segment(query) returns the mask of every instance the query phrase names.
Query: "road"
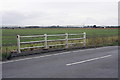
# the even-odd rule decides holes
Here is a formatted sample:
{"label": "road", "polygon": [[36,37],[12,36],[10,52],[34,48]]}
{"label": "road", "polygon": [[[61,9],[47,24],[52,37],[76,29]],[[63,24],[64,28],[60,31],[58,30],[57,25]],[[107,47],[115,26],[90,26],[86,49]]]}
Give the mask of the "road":
{"label": "road", "polygon": [[2,66],[3,74],[3,78],[117,78],[118,76],[118,48],[119,47],[116,46],[106,47],[90,49],[71,51],[65,52],[53,54],[46,55],[34,57],[31,57],[17,60],[13,60],[5,62],[3,62]]}

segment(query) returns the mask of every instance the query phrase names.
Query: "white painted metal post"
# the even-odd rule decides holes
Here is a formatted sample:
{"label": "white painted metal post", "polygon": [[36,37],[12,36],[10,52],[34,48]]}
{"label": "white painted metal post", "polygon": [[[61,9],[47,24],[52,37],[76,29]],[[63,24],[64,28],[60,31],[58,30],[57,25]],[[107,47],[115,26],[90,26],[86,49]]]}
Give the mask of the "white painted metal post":
{"label": "white painted metal post", "polygon": [[18,53],[21,53],[20,48],[20,35],[17,35],[17,43],[18,49]]}
{"label": "white painted metal post", "polygon": [[68,48],[68,33],[65,33],[66,37],[66,48]]}
{"label": "white painted metal post", "polygon": [[47,34],[44,34],[45,39],[45,43],[44,44],[46,50],[48,48],[47,43]]}
{"label": "white painted metal post", "polygon": [[86,32],[82,33],[85,34],[83,36],[84,40],[83,43],[85,48],[86,44]]}

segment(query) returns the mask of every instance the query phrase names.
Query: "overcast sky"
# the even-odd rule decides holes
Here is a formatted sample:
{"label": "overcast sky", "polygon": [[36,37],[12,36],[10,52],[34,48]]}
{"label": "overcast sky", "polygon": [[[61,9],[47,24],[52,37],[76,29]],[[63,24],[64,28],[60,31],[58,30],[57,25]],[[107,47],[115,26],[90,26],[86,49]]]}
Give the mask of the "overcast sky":
{"label": "overcast sky", "polygon": [[2,9],[0,9],[0,15],[2,12],[2,25],[38,25],[42,26],[55,25],[95,25],[93,24],[100,25],[118,25],[118,1],[116,0],[79,0],[2,0]]}

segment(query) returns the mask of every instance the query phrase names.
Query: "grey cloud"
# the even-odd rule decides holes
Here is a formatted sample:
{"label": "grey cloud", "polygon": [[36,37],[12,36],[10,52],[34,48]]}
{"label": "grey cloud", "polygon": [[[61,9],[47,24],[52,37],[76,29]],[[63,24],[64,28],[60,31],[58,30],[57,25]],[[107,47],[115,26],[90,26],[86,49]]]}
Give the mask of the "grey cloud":
{"label": "grey cloud", "polygon": [[34,2],[34,4],[29,4],[24,10],[23,6],[24,7],[23,5],[22,8],[20,6],[18,7],[14,10],[4,11],[3,15],[3,19],[2,23],[6,25],[8,24],[11,25],[49,25],[56,24],[60,25],[73,24],[77,25],[86,24],[95,24],[104,25],[108,24],[112,25],[116,25],[117,23],[116,18],[117,20],[116,12],[117,14],[116,4],[108,3],[103,3],[91,2],[87,3],[87,2],[82,3],[72,2],[74,3],[67,2],[57,3],[59,2],[53,3],[55,2],[38,3]]}
{"label": "grey cloud", "polygon": [[11,25],[16,24],[21,24],[21,21],[27,18],[26,17],[26,16],[21,13],[13,11],[6,11],[8,12],[4,12],[2,16],[2,24],[5,25],[3,24],[8,25],[6,24],[10,25],[13,24]]}
{"label": "grey cloud", "polygon": [[[34,21],[38,18],[42,19],[41,20],[45,17],[47,17],[45,15],[47,14],[42,12],[36,12],[32,13],[28,12],[30,13],[24,13],[13,11],[6,11],[8,12],[5,11],[2,16],[2,24],[5,25],[23,25],[27,23],[27,21],[31,20]],[[29,24],[31,24],[30,22]],[[33,23],[34,23],[34,22],[33,21]]]}

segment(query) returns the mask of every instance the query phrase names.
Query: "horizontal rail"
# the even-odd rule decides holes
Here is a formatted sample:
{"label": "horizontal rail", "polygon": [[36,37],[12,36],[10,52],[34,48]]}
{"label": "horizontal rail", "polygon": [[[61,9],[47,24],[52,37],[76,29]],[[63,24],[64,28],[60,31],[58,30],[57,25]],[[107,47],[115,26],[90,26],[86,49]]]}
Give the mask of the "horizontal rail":
{"label": "horizontal rail", "polygon": [[[33,35],[29,36],[19,36],[22,38],[35,37],[44,37],[45,35]],[[47,35],[48,36],[65,36],[65,34],[57,34],[55,35]]]}
{"label": "horizontal rail", "polygon": [[[45,35],[33,35],[29,36],[19,36],[22,38],[35,37],[44,37]],[[57,34],[55,35],[47,35],[48,36],[65,36],[66,34]],[[85,33],[80,33],[82,34],[67,34],[69,35],[83,35]]]}
{"label": "horizontal rail", "polygon": [[[33,43],[37,43],[46,42],[43,40],[41,41],[35,41],[23,42],[19,42],[22,44],[26,44]],[[65,41],[67,39],[59,39],[55,40],[47,40],[47,42],[60,41]],[[85,39],[83,38],[72,38],[70,39],[67,40],[74,40]]]}
{"label": "horizontal rail", "polygon": [[19,42],[23,44],[35,43],[40,43],[45,41],[43,40],[41,41],[35,41],[23,42]]}
{"label": "horizontal rail", "polygon": [[67,34],[70,35],[83,35],[85,33],[80,33],[82,34]]}
{"label": "horizontal rail", "polygon": [[34,47],[29,47],[19,48],[21,49],[25,49],[36,48],[40,48],[45,46],[32,46]]}
{"label": "horizontal rail", "polygon": [[[19,42],[22,44],[27,44],[34,43],[38,43],[45,42],[45,40],[41,40],[43,41],[35,41],[23,42]],[[65,39],[59,39],[55,40],[47,40],[47,42],[60,41],[65,41]]]}
{"label": "horizontal rail", "polygon": [[46,35],[49,36],[65,36],[65,34],[57,34],[55,35]]}
{"label": "horizontal rail", "polygon": [[34,37],[44,37],[44,35],[34,35],[30,36],[19,36],[22,38]]}

